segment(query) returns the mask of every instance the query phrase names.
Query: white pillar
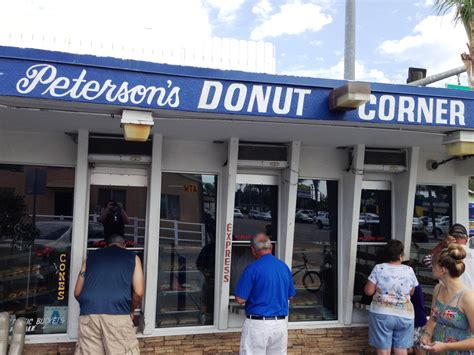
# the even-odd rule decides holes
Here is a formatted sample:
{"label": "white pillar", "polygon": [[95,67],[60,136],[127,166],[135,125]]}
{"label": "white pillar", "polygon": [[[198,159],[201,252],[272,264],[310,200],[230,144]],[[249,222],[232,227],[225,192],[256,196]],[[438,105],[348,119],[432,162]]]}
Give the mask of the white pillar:
{"label": "white pillar", "polygon": [[338,264],[342,266],[342,276],[343,282],[342,286],[343,304],[342,315],[344,323],[348,325],[352,323],[353,297],[356,260],[359,216],[360,210],[361,193],[363,177],[363,170],[365,151],[365,145],[360,144],[353,147],[353,157],[351,166],[349,171],[344,174],[343,179],[343,199],[342,214],[343,218],[342,229],[342,263]]}
{"label": "white pillar", "polygon": [[301,143],[297,141],[291,143],[289,151],[289,168],[284,170],[282,173],[281,190],[281,199],[280,214],[281,218],[279,238],[279,243],[278,256],[281,260],[285,261],[291,270],[293,251],[295,221],[295,217],[299,172],[300,153]]}
{"label": "white pillar", "polygon": [[[231,138],[228,142],[228,149],[227,164],[223,170],[222,179],[222,204],[221,227],[222,235],[216,237],[216,270],[215,298],[218,311],[217,325],[219,329],[227,329],[228,325],[228,314],[230,281],[230,272],[233,228],[233,214],[235,198],[235,193],[237,173],[237,167],[239,140],[238,138]],[[228,263],[224,266],[224,259]]]}
{"label": "white pillar", "polygon": [[394,238],[403,242],[405,247],[404,251],[406,259],[408,259],[410,254],[412,223],[412,219],[414,212],[414,208],[418,170],[419,155],[420,147],[413,147],[408,150],[408,164],[406,172],[395,175],[393,188],[394,204],[394,210],[392,214],[394,217],[393,222],[395,227],[394,230]]}
{"label": "white pillar", "polygon": [[156,320],[156,316],[158,284],[158,278],[159,246],[160,224],[161,191],[162,179],[162,145],[163,139],[161,134],[153,134],[152,158],[148,196],[148,212],[146,229],[147,233],[145,247],[145,278],[146,284],[144,302],[144,321],[143,334],[151,334],[155,328]]}
{"label": "white pillar", "polygon": [[88,216],[88,146],[89,132],[83,128],[78,131],[77,158],[75,173],[74,202],[73,211],[73,215],[72,232],[69,281],[69,303],[68,312],[67,331],[69,338],[77,338],[78,330],[78,321],[80,310],[79,304],[74,297],[74,289],[78,274],[80,270],[85,257],[87,236]]}

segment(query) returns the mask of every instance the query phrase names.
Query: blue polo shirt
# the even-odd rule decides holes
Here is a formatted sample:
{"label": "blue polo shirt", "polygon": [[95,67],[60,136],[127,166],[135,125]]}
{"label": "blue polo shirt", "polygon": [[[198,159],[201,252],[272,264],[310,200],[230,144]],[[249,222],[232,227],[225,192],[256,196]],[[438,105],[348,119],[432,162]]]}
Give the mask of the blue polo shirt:
{"label": "blue polo shirt", "polygon": [[266,316],[288,316],[288,299],[296,294],[293,283],[291,272],[287,265],[275,257],[271,254],[266,254],[245,268],[239,280],[236,288],[234,294],[240,298],[246,300],[245,307],[247,315]]}

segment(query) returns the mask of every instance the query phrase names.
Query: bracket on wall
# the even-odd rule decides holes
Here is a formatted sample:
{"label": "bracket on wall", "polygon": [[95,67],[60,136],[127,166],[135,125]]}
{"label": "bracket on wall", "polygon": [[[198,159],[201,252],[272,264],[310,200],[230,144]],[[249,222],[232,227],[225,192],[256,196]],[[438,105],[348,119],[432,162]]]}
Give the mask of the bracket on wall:
{"label": "bracket on wall", "polygon": [[474,157],[474,155],[466,155],[464,156],[456,156],[437,162],[439,161],[433,160],[427,160],[427,170],[428,170],[432,171],[437,169],[439,166],[444,164],[453,160],[464,160],[468,158]]}

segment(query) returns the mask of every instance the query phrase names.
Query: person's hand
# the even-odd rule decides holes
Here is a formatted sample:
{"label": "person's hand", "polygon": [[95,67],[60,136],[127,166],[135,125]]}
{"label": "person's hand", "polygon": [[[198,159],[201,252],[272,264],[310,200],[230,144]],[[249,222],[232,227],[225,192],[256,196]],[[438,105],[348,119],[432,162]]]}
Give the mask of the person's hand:
{"label": "person's hand", "polygon": [[135,316],[134,312],[131,312],[130,315],[132,322],[134,321],[135,317]]}
{"label": "person's hand", "polygon": [[424,345],[431,345],[432,343],[431,338],[432,337],[427,334],[423,334],[420,338],[420,343]]}
{"label": "person's hand", "polygon": [[444,352],[448,350],[447,345],[446,343],[436,341],[430,345],[429,349],[425,349],[428,350],[430,352],[436,352],[436,353],[440,352]]}

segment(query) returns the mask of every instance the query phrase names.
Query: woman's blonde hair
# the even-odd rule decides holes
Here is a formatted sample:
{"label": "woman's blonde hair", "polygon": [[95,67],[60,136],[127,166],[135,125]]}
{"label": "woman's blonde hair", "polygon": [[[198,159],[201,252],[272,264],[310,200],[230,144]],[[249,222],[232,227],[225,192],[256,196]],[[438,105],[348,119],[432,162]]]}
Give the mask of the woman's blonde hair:
{"label": "woman's blonde hair", "polygon": [[448,247],[437,253],[433,257],[433,264],[447,269],[451,277],[455,278],[460,277],[464,273],[465,269],[465,265],[463,261],[467,254],[463,246],[455,243],[451,243]]}

